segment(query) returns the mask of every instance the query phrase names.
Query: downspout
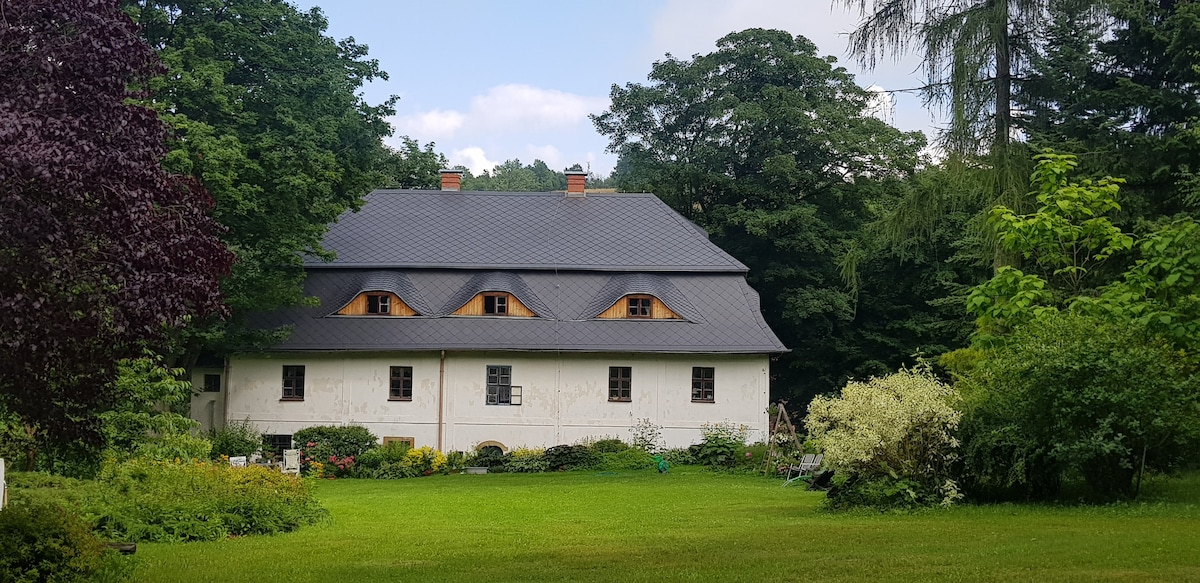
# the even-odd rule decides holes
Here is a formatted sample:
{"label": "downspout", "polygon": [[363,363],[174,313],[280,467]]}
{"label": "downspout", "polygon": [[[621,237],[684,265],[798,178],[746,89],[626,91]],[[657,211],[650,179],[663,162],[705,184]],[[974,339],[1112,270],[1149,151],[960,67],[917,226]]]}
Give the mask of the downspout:
{"label": "downspout", "polygon": [[231,356],[226,355],[224,359],[224,376],[223,381],[224,385],[220,393],[222,396],[222,412],[221,427],[223,428],[227,424],[229,415],[230,399],[229,389],[231,385],[231,379],[230,375],[231,369]]}
{"label": "downspout", "polygon": [[443,451],[444,415],[445,373],[445,365],[446,353],[443,349],[440,353],[439,380],[439,385],[438,402],[439,406],[438,415],[437,440],[437,451]]}

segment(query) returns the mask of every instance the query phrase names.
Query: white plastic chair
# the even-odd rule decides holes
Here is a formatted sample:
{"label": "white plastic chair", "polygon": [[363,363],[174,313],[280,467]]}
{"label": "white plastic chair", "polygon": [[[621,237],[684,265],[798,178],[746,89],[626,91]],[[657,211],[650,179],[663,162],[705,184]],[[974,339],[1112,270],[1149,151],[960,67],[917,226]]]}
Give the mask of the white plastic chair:
{"label": "white plastic chair", "polygon": [[299,475],[301,467],[300,456],[300,450],[296,449],[289,449],[283,451],[283,462],[281,468],[281,472]]}

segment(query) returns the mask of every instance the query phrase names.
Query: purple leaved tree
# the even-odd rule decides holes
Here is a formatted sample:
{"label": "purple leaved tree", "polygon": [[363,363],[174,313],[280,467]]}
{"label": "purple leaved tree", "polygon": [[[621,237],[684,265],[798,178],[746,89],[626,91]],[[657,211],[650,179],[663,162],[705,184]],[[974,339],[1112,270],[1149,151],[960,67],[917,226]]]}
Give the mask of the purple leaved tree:
{"label": "purple leaved tree", "polygon": [[41,442],[99,444],[97,413],[110,408],[118,397],[109,386],[117,359],[140,356],[143,347],[162,340],[167,332],[191,319],[224,312],[217,282],[229,271],[233,257],[216,236],[217,225],[204,213],[212,201],[195,181],[163,171],[167,131],[153,111],[133,103],[149,79],[163,68],[116,0],[0,0],[0,413],[17,417]]}

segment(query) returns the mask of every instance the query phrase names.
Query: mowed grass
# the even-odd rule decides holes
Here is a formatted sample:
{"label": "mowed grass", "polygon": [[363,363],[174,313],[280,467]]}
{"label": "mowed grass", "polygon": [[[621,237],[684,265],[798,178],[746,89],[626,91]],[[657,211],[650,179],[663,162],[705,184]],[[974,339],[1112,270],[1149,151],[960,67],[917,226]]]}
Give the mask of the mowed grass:
{"label": "mowed grass", "polygon": [[138,545],[138,582],[266,581],[351,583],[361,581],[699,581],[1200,581],[1200,478],[1156,484],[1145,502],[1098,507],[1014,505],[965,506],[906,514],[869,512],[833,513],[821,509],[822,494],[780,485],[781,481],[685,468],[666,474],[628,472],[466,476],[460,475],[388,481],[350,480],[320,482],[317,492],[332,516],[328,522],[285,535],[239,538],[210,543]]}

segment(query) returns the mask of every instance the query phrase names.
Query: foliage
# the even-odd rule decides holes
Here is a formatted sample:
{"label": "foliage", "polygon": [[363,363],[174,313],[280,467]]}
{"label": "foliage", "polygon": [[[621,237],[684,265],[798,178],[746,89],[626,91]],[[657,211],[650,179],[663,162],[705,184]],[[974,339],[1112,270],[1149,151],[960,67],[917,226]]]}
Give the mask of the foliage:
{"label": "foliage", "polygon": [[658,453],[662,448],[661,426],[654,423],[648,418],[641,418],[630,428],[631,438],[631,446],[651,454]]}
{"label": "foliage", "polygon": [[615,453],[629,449],[630,446],[621,440],[613,438],[598,440],[591,444],[591,449],[597,453]]}
{"label": "foliage", "polygon": [[[950,495],[950,465],[956,459],[957,439],[953,436],[962,415],[956,408],[958,396],[955,390],[937,379],[926,364],[910,369],[903,369],[887,376],[848,383],[837,397],[819,396],[811,402],[803,423],[824,454],[824,463],[848,479],[849,483],[867,488],[835,504],[852,504],[855,499],[871,500],[877,497],[891,505],[896,493],[884,495],[871,490],[901,488],[915,504],[927,504],[938,491]],[[831,500],[839,494],[852,492],[852,488],[844,491],[831,491]]]}
{"label": "foliage", "polygon": [[579,469],[589,469],[596,466],[599,462],[599,455],[597,451],[585,445],[558,445],[546,449],[544,453],[544,459],[547,465],[548,469],[561,471]]}
{"label": "foliage", "polygon": [[[653,64],[648,83],[612,87],[610,109],[592,119],[600,133],[609,138],[609,150],[621,156],[613,177],[622,191],[653,192],[683,216],[705,228],[713,242],[749,267],[748,281],[760,292],[764,317],[791,352],[771,362],[774,392],[808,394],[838,387],[848,370],[881,362],[892,368],[912,352],[911,345],[897,351],[892,339],[909,336],[908,330],[884,322],[893,299],[877,303],[874,294],[893,291],[870,277],[857,296],[843,284],[839,259],[861,226],[873,218],[878,201],[889,200],[917,167],[923,136],[902,133],[870,115],[871,96],[828,57],[820,57],[811,41],[779,30],[749,29],[719,39],[716,51],[684,60],[670,56]],[[902,305],[916,303],[907,298],[895,297]]]}
{"label": "foliage", "polygon": [[381,139],[392,132],[385,118],[393,113],[394,97],[377,106],[366,103],[360,90],[373,79],[388,79],[375,60],[367,58],[367,48],[351,39],[337,41],[325,35],[327,20],[317,7],[305,11],[283,1],[231,0],[133,1],[121,2],[170,71],[152,80],[153,105],[174,130],[168,167],[198,179],[214,197],[213,217],[226,228],[222,238],[238,257],[231,274],[221,285],[233,317],[229,322],[196,321],[189,335],[179,340],[191,359],[202,349],[221,351],[250,347],[275,337],[246,329],[244,315],[303,302],[303,257],[325,257],[320,245],[328,226],[343,212],[359,207],[363,195],[386,181],[407,179],[396,173],[396,158],[385,151]]}
{"label": "foliage", "polygon": [[402,144],[400,149],[387,148],[386,155],[381,164],[381,170],[385,177],[382,188],[428,189],[435,190],[440,188],[440,170],[450,166],[445,156],[435,152],[433,142],[428,143],[423,150],[417,141],[406,136],[400,136]]}
{"label": "foliage", "polygon": [[222,428],[210,430],[207,436],[212,445],[211,456],[215,459],[222,457],[247,456],[259,451],[263,445],[263,433],[247,419],[242,421],[235,420],[226,422]]}
{"label": "foliage", "polygon": [[696,446],[695,457],[698,462],[706,466],[731,468],[739,463],[739,452],[745,446],[748,430],[747,426],[736,426],[728,422],[704,423],[701,428],[702,442]]}
{"label": "foliage", "polygon": [[358,456],[356,468],[360,472],[379,469],[384,464],[395,464],[403,461],[411,448],[407,441],[392,441],[375,448],[369,449]]}
{"label": "foliage", "polygon": [[610,471],[627,470],[637,471],[644,470],[651,470],[656,468],[656,462],[651,454],[641,449],[635,448],[630,448],[617,452],[599,454],[599,459],[598,469]]}
{"label": "foliage", "polygon": [[547,471],[550,467],[545,458],[544,450],[535,448],[515,448],[507,454],[507,458],[504,464],[504,470],[508,472],[524,473],[541,472]]}
{"label": "foliage", "polygon": [[209,441],[195,437],[191,434],[200,424],[174,411],[190,404],[191,384],[181,379],[184,373],[182,369],[165,367],[161,356],[148,352],[140,358],[123,360],[118,365],[118,375],[113,384],[114,391],[122,397],[117,407],[100,415],[106,447],[103,457],[118,459],[137,457],[164,461],[177,459],[208,458],[212,447]]}
{"label": "foliage", "polygon": [[343,426],[315,426],[302,429],[293,434],[293,440],[301,454],[302,468],[306,473],[310,470],[309,465],[314,461],[322,463],[325,476],[344,477],[352,473],[355,459],[367,451],[377,446],[377,439],[366,427],[353,425]]}
{"label": "foliage", "polygon": [[664,460],[672,466],[697,465],[700,463],[692,453],[689,448],[674,448],[665,450],[661,454]]}
{"label": "foliage", "polygon": [[0,344],[7,355],[0,363],[0,409],[18,415],[42,444],[78,442],[84,448],[96,448],[102,440],[99,413],[112,408],[121,398],[111,385],[120,359],[139,357],[143,343],[162,341],[166,332],[193,319],[223,314],[218,281],[229,269],[233,257],[216,236],[217,226],[205,213],[212,201],[196,181],[164,171],[166,128],[153,111],[131,102],[162,67],[151,49],[138,37],[136,28],[116,4],[74,0],[19,0],[5,3],[0,38],[0,83],[5,92],[0,108],[0,214],[0,263],[5,269],[0,284]]}
{"label": "foliage", "polygon": [[491,471],[503,471],[503,467],[506,460],[505,453],[496,446],[479,448],[468,457],[467,465],[471,467],[487,467]]}
{"label": "foliage", "polygon": [[[497,165],[490,171],[485,170],[480,176],[473,176],[468,171],[463,175],[462,190],[483,191],[503,191],[512,192],[533,191],[537,192],[562,191],[567,188],[567,179],[564,172],[551,170],[542,160],[535,160],[531,165],[523,166],[519,159],[512,159]],[[573,169],[580,169],[577,164]]]}
{"label": "foliage", "polygon": [[1084,479],[1090,498],[1104,499],[1136,494],[1135,478],[1143,468],[1169,470],[1180,460],[1177,456],[1190,450],[1192,461],[1200,429],[1195,367],[1178,352],[1135,325],[1066,314],[1047,314],[1016,330],[1005,344],[987,356],[965,379],[967,410],[964,431],[966,486],[981,495],[1049,498],[1057,495],[1063,480],[1078,476]]}
{"label": "foliage", "polygon": [[85,521],[71,514],[52,502],[13,503],[0,512],[0,548],[6,549],[0,556],[0,579],[10,583],[97,581],[119,581],[131,576],[133,565],[105,547],[94,535]]}
{"label": "foliage", "polygon": [[417,475],[428,475],[443,471],[447,465],[447,457],[441,452],[433,449],[428,446],[423,446],[419,448],[410,449],[405,455],[401,463],[405,468],[409,468]]}

